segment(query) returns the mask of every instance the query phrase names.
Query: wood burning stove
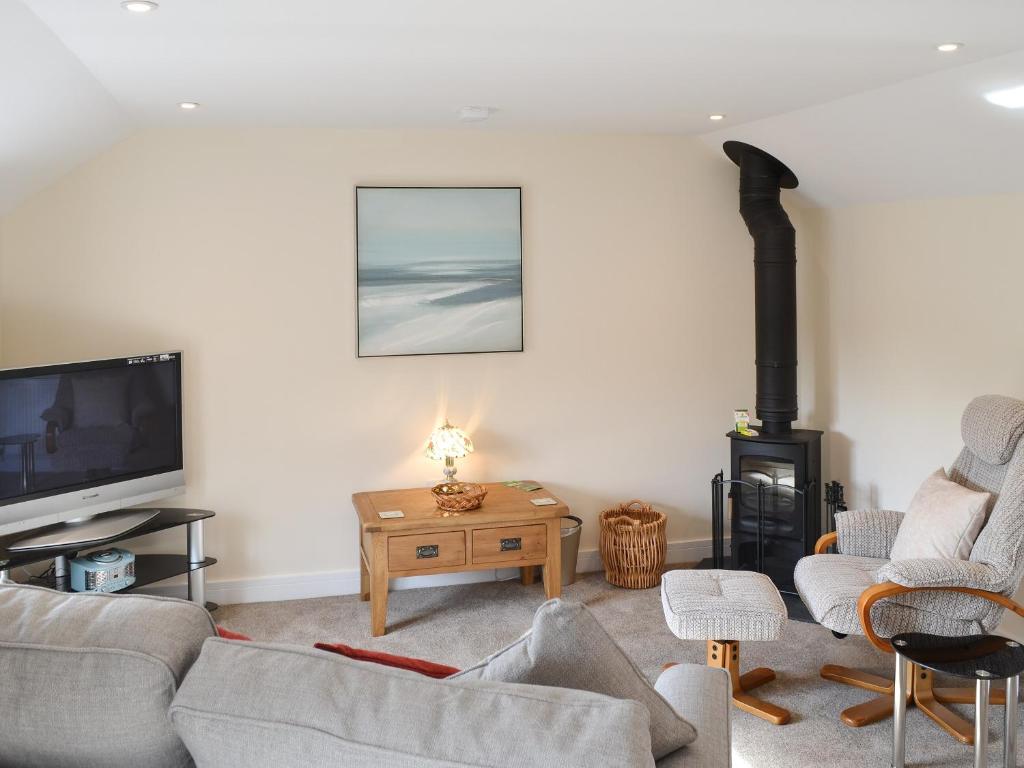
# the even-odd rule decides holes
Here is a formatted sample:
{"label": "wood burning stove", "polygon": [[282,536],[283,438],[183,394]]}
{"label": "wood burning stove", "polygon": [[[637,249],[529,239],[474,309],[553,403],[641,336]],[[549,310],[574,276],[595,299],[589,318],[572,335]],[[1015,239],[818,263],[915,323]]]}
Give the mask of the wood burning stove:
{"label": "wood burning stove", "polygon": [[725,490],[731,509],[731,545],[730,568],[742,570],[755,570],[769,575],[781,591],[794,592],[793,571],[798,560],[813,551],[814,544],[824,530],[820,500],[821,488],[820,447],[822,432],[814,430],[793,430],[787,434],[747,436],[734,432],[728,433],[731,443],[731,477],[738,481]]}
{"label": "wood burning stove", "polygon": [[[831,527],[831,514],[822,514],[821,443],[822,431],[791,428],[797,416],[797,356],[795,231],[780,201],[781,188],[796,188],[797,176],[775,157],[751,145],[730,141],[724,144],[725,153],[740,167],[740,212],[755,243],[756,413],[762,422],[754,436],[731,431],[731,480],[721,472],[712,480],[714,567],[758,571],[769,575],[783,593],[796,594],[792,575],[798,559],[812,552],[817,538]],[[725,499],[729,498],[731,550],[727,563],[724,551]],[[842,500],[841,486],[832,483],[829,498]]]}

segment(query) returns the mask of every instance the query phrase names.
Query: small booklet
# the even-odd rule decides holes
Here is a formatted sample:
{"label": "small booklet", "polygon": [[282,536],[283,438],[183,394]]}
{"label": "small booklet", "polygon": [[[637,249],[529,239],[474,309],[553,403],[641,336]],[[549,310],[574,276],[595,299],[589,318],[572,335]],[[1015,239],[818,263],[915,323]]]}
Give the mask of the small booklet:
{"label": "small booklet", "polygon": [[542,489],[542,485],[527,481],[507,481],[502,484],[508,487],[517,488],[522,491],[531,492]]}
{"label": "small booklet", "polygon": [[549,497],[541,497],[543,498],[532,499],[530,500],[533,505],[539,506],[554,505],[558,503],[557,500]]}
{"label": "small booklet", "polygon": [[400,510],[392,510],[390,511],[384,511],[377,513],[381,519],[389,519],[404,518],[404,512]]}

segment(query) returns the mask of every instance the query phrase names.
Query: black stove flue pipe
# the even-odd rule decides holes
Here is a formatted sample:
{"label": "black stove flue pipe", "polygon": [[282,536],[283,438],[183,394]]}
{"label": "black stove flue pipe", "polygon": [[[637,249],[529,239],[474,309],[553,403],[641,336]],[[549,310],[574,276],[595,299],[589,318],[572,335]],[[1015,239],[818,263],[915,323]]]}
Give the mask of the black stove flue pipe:
{"label": "black stove flue pipe", "polygon": [[723,146],[725,153],[740,169],[740,212],[755,243],[756,397],[756,414],[762,423],[762,431],[770,434],[789,433],[798,414],[797,397],[797,332],[795,231],[780,201],[780,188],[794,189],[798,184],[797,177],[783,163],[764,151],[742,142],[728,141]]}

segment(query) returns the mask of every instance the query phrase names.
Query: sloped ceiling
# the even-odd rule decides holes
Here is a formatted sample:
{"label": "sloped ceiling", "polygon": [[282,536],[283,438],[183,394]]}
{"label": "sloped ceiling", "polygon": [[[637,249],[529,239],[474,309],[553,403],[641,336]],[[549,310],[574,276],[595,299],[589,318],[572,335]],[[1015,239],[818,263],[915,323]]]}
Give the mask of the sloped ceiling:
{"label": "sloped ceiling", "polygon": [[921,77],[833,101],[706,134],[703,138],[717,150],[725,140],[736,139],[760,146],[783,160],[800,177],[799,193],[814,204],[829,206],[886,202],[895,200],[1024,193],[1024,109],[1008,109],[990,104],[982,97],[985,93],[1024,84],[1024,51]]}
{"label": "sloped ceiling", "polygon": [[[146,14],[126,13],[118,0],[0,0],[0,162],[0,212],[138,126],[286,125],[364,128],[671,133],[704,137],[713,152],[724,138],[742,138],[777,153],[799,173],[804,198],[825,205],[944,195],[1024,192],[1024,176],[1016,159],[1024,111],[999,110],[980,98],[989,89],[1024,81],[1024,3],[1019,0],[834,0],[725,0],[699,3],[694,0],[521,0],[515,4],[469,0],[302,0],[160,0],[160,10]],[[498,112],[485,124],[459,124],[456,109],[469,103],[496,107]],[[941,41],[964,41],[964,49],[945,56],[934,49]],[[199,101],[202,108],[187,114],[176,108],[179,101]],[[709,113],[726,113],[723,123],[708,123]]]}
{"label": "sloped ceiling", "polygon": [[110,94],[44,23],[22,4],[13,0],[0,0],[0,214],[8,211],[24,198],[111,145],[131,131],[131,123]]}

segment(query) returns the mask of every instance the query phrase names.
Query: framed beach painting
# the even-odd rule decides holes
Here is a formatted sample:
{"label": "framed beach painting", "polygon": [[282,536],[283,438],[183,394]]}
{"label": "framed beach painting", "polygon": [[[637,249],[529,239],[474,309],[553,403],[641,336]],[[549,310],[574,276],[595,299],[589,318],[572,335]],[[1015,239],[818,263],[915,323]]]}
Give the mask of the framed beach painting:
{"label": "framed beach painting", "polygon": [[358,357],[523,351],[521,187],[374,187],[356,187]]}

